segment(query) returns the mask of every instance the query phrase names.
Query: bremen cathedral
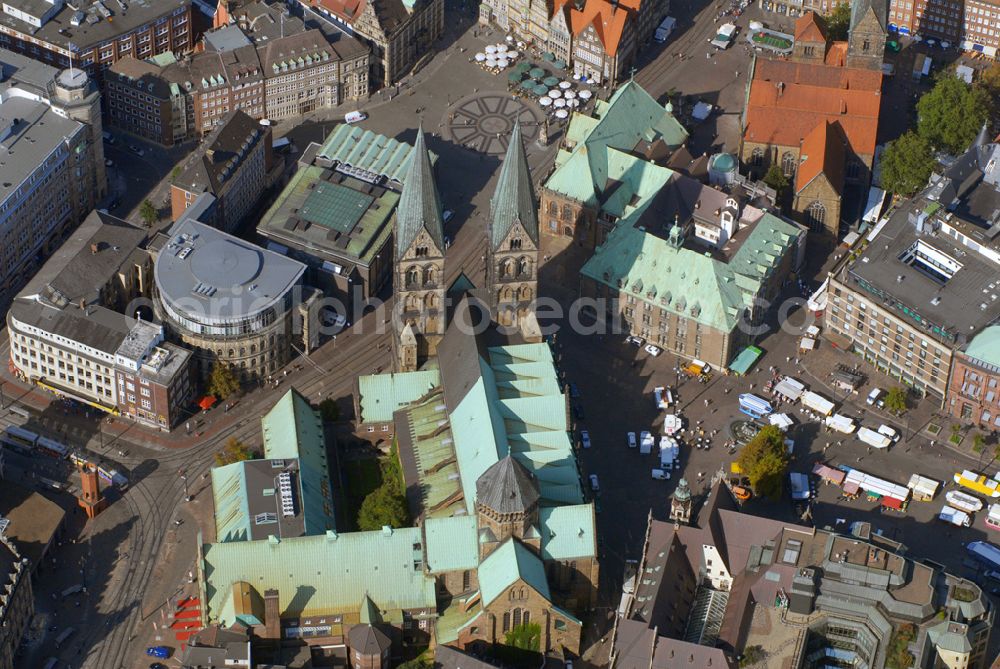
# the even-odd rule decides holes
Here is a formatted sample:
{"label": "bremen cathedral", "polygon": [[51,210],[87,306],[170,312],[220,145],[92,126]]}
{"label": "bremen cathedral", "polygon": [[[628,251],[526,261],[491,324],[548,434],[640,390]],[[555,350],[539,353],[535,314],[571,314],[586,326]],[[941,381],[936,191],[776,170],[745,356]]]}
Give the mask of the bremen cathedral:
{"label": "bremen cathedral", "polygon": [[487,245],[484,287],[476,289],[463,275],[450,285],[446,284],[445,266],[446,248],[442,206],[422,128],[418,130],[396,213],[394,236],[394,367],[398,372],[414,371],[434,356],[452,315],[451,303],[460,298],[459,292],[471,294],[489,313],[489,317],[507,332],[516,332],[528,341],[539,340],[533,307],[537,292],[538,251],[539,235],[535,198],[519,124],[515,123],[492,200],[485,232]]}

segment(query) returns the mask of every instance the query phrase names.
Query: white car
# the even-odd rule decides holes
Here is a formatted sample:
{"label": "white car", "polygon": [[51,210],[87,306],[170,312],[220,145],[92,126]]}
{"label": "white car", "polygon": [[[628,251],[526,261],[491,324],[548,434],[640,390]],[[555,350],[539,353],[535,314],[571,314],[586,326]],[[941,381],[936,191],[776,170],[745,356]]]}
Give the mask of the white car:
{"label": "white car", "polygon": [[442,217],[442,222],[447,223],[453,218],[454,214],[454,210],[444,210]]}
{"label": "white car", "polygon": [[628,432],[627,434],[628,448],[637,448],[637,440],[635,432]]}
{"label": "white car", "polygon": [[590,436],[588,430],[582,430],[580,433],[580,437],[581,443],[583,448],[588,449],[591,447],[591,441]]}
{"label": "white car", "polygon": [[645,341],[640,337],[634,335],[630,335],[626,337],[625,342],[636,346],[637,347],[642,347]]}
{"label": "white car", "polygon": [[346,319],[343,315],[331,310],[326,310],[322,312],[322,319],[325,326],[343,328],[346,324]]}
{"label": "white car", "polygon": [[598,477],[596,474],[589,474],[589,481],[591,489],[595,492],[599,492],[600,488]]}
{"label": "white car", "polygon": [[654,357],[658,356],[662,351],[660,348],[652,344],[647,344],[644,349],[649,354]]}
{"label": "white car", "polygon": [[875,387],[869,394],[866,401],[869,406],[875,405],[876,402],[883,393],[882,389]]}

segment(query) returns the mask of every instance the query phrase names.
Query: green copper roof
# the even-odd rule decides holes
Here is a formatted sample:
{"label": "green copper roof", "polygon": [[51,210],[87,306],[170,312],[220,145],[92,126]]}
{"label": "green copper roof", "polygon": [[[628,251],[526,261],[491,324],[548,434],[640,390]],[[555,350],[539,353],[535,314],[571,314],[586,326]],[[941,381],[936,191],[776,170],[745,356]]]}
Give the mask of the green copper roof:
{"label": "green copper roof", "polygon": [[463,515],[444,518],[428,518],[424,525],[428,567],[431,573],[439,573],[475,569],[479,563],[479,547],[477,541],[477,524],[476,517],[471,515]]}
{"label": "green copper roof", "polygon": [[439,372],[434,370],[403,373],[371,375],[358,377],[360,399],[359,399],[361,423],[391,422],[394,412],[415,401],[440,384]]}
{"label": "green copper roof", "polygon": [[529,549],[515,539],[509,539],[483,560],[478,573],[483,605],[487,606],[495,599],[503,593],[505,589],[520,579],[536,590],[543,598],[552,601],[542,561]]}
{"label": "green copper roof", "polygon": [[538,243],[538,225],[535,199],[531,179],[531,175],[523,145],[519,121],[516,120],[491,203],[491,217],[488,225],[490,242],[493,249],[498,249],[516,223],[520,223],[534,243]]}
{"label": "green copper roof", "polygon": [[568,152],[561,152],[556,161],[556,168],[545,187],[587,204],[595,205],[609,185],[609,147],[629,153],[661,141],[669,148],[677,148],[685,143],[688,133],[672,115],[635,82],[630,80],[618,89],[608,102],[596,102],[593,118],[574,113],[567,135]]}
{"label": "green copper roof", "polygon": [[396,214],[396,244],[397,258],[407,251],[421,230],[425,230],[437,246],[439,252],[443,253],[445,247],[441,206],[429,154],[426,148],[423,130],[418,128],[413,150],[407,170]]}
{"label": "green copper roof", "polygon": [[[413,149],[410,145],[352,124],[339,124],[329,135],[317,153],[319,157],[376,175],[381,175],[398,184],[403,183]],[[437,158],[432,153],[431,158],[432,163]]]}
{"label": "green copper roof", "polygon": [[965,354],[966,356],[993,366],[1000,366],[1000,325],[994,325],[986,328],[974,337],[967,347]]}
{"label": "green copper roof", "polygon": [[216,467],[211,470],[212,490],[214,503],[217,542],[249,540],[251,522],[246,489],[245,471],[241,461],[220,467]]}
{"label": "green copper roof", "polygon": [[289,390],[261,420],[264,444],[264,457],[271,460],[298,458],[303,498],[303,509],[306,534],[311,534],[333,528],[334,513],[324,431],[320,415],[295,388]]}
{"label": "green copper roof", "polygon": [[765,212],[726,263],[708,253],[685,247],[677,248],[664,239],[636,228],[624,221],[617,226],[582,269],[582,274],[626,294],[631,294],[658,307],[726,333],[735,327],[744,308],[749,307],[783,254],[796,244],[799,231],[794,225]]}
{"label": "green copper roof", "polygon": [[279,590],[279,610],[283,618],[308,617],[346,611],[359,611],[366,594],[384,612],[382,617],[389,620],[399,619],[399,610],[436,608],[434,579],[424,574],[421,531],[418,527],[390,531],[358,532],[338,535],[332,532],[325,535],[293,538],[276,541],[268,540],[205,544],[202,552],[207,614],[210,620],[228,626],[235,623],[232,590],[233,583],[246,582],[261,596],[268,589]]}
{"label": "green copper roof", "polygon": [[539,512],[539,520],[541,539],[541,555],[546,560],[565,560],[596,556],[595,526],[592,503],[551,507],[542,507]]}

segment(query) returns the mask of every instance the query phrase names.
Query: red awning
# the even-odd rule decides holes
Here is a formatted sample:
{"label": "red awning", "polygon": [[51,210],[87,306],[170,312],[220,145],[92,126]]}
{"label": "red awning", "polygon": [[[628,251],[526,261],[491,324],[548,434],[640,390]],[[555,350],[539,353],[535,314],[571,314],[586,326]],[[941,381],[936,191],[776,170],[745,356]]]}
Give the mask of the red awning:
{"label": "red awning", "polygon": [[903,501],[892,497],[884,496],[881,500],[881,506],[889,508],[899,510],[903,510]]}
{"label": "red awning", "polygon": [[201,409],[206,410],[210,408],[215,404],[217,400],[215,396],[211,395],[206,395],[199,400],[198,405]]}

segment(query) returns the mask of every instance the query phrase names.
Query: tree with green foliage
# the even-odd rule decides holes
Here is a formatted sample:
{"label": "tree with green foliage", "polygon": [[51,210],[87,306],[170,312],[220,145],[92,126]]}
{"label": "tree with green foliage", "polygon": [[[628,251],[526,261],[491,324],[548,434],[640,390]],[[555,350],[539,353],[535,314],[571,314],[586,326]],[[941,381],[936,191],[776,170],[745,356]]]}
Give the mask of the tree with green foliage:
{"label": "tree with green foliage", "polygon": [[918,120],[917,131],[935,150],[942,150],[956,155],[965,151],[977,135],[990,113],[991,108],[989,95],[983,88],[971,86],[952,74],[945,74],[939,77],[933,89],[922,96],[917,103]]}
{"label": "tree with green foliage", "polygon": [[181,173],[182,169],[182,165],[176,165],[171,172],[170,177],[174,182]]}
{"label": "tree with green foliage", "polygon": [[432,669],[433,664],[423,652],[422,654],[410,660],[405,661],[398,665],[397,664],[397,669]]}
{"label": "tree with green foliage", "polygon": [[154,204],[149,199],[145,199],[140,206],[139,213],[140,217],[146,226],[149,227],[153,226],[159,219],[159,214]]}
{"label": "tree with green foliage", "polygon": [[220,399],[224,400],[240,390],[240,383],[231,365],[221,360],[217,360],[213,365],[208,382],[208,393],[215,396]]}
{"label": "tree with green foliage", "polygon": [[892,633],[886,653],[885,669],[908,669],[914,665],[915,658],[907,649],[916,637],[916,628],[911,624],[905,623],[898,626]]}
{"label": "tree with green foliage", "polygon": [[888,144],[881,161],[881,184],[886,190],[906,197],[911,196],[927,184],[935,165],[932,148],[926,140],[915,132],[909,131]]}
{"label": "tree with green foliage", "polygon": [[767,655],[762,646],[758,645],[752,645],[746,647],[739,662],[739,667],[750,667],[764,661]]}
{"label": "tree with green foliage", "polygon": [[977,432],[977,433],[973,435],[972,448],[973,452],[978,454],[982,452],[985,444],[985,436],[981,433]]}
{"label": "tree with green foliage", "polygon": [[331,398],[326,398],[320,402],[319,407],[318,407],[323,421],[328,422],[335,422],[339,420],[340,414],[339,406],[336,401]]}
{"label": "tree with green foliage", "polygon": [[836,5],[830,14],[825,16],[826,32],[827,39],[834,41],[844,41],[848,39],[848,34],[850,26],[851,14],[851,7],[850,3],[844,2]]}
{"label": "tree with green foliage", "polygon": [[776,191],[776,200],[780,201],[784,194],[790,183],[788,178],[784,173],[780,165],[775,163],[770,165],[768,170],[762,180],[768,186],[772,188]]}
{"label": "tree with green foliage", "polygon": [[388,482],[384,482],[364,499],[359,510],[357,520],[358,528],[362,531],[378,530],[385,526],[396,528],[406,527],[409,523],[409,514],[405,498],[395,490],[393,485]]}
{"label": "tree with green foliage", "polygon": [[538,652],[540,648],[541,628],[538,623],[525,623],[513,627],[505,636],[505,645],[509,647],[527,651]]}
{"label": "tree with green foliage", "polygon": [[748,478],[755,493],[775,499],[781,495],[784,478],[787,472],[789,460],[784,441],[784,434],[778,427],[769,425],[762,428],[757,434],[742,450],[737,461],[738,466]]}
{"label": "tree with green foliage", "polygon": [[907,409],[907,391],[903,388],[899,386],[895,386],[887,391],[884,401],[885,408],[889,411],[895,414],[903,414]]}
{"label": "tree with green foliage", "polygon": [[234,437],[230,437],[221,451],[215,454],[215,461],[218,466],[221,466],[255,458],[255,452],[248,446]]}

